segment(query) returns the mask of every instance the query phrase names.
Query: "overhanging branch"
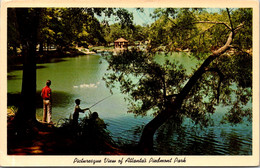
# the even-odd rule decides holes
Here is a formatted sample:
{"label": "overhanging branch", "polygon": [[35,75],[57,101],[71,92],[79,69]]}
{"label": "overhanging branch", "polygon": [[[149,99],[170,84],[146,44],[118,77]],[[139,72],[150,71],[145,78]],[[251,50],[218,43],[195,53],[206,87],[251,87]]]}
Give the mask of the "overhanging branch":
{"label": "overhanging branch", "polygon": [[228,15],[231,27],[232,31],[233,29],[233,25],[231,19],[230,13],[228,8],[226,8]]}
{"label": "overhanging branch", "polygon": [[[240,29],[243,25],[245,23],[242,23],[236,27],[233,31],[231,31],[225,45],[220,48],[219,49],[215,51],[207,58],[193,75],[183,88],[181,92],[180,92],[178,96],[179,98],[178,105],[179,103],[181,104],[183,100],[188,94],[194,85],[198,80],[206,71],[205,69],[208,67],[211,62],[217,58],[222,54],[228,50],[230,48],[235,32]],[[216,23],[215,21],[214,23]]]}
{"label": "overhanging branch", "polygon": [[194,23],[202,23],[215,24],[221,24],[225,25],[228,29],[232,30],[232,29],[227,23],[223,22],[207,21],[198,21]]}

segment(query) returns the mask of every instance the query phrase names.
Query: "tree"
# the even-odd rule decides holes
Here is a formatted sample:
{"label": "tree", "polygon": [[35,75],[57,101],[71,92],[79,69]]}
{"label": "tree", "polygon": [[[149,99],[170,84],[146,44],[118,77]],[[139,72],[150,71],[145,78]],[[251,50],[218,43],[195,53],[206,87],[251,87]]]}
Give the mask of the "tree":
{"label": "tree", "polygon": [[148,25],[141,26],[139,25],[135,25],[134,28],[133,33],[133,37],[134,41],[143,41],[143,42],[147,40],[148,40],[149,31],[147,30],[149,29],[148,26]]}
{"label": "tree", "polygon": [[[32,123],[36,121],[36,115],[35,117],[36,111],[36,55],[37,35],[41,9],[39,8],[34,9],[22,8],[15,9],[18,26],[18,31],[19,31],[22,48],[23,64],[23,78],[22,83],[21,100],[20,107],[17,113],[16,119],[23,124],[23,123],[27,122]],[[7,10],[12,10],[11,8]]]}
{"label": "tree", "polygon": [[[109,65],[108,70],[112,70],[112,73],[107,73],[105,79],[108,87],[113,88],[118,81],[120,85],[121,92],[128,95],[129,105],[129,111],[137,115],[146,115],[148,111],[153,113],[154,117],[144,128],[140,139],[139,146],[143,154],[152,152],[153,146],[153,137],[157,129],[169,120],[180,126],[184,118],[189,118],[196,124],[203,126],[208,126],[212,121],[210,117],[215,111],[215,106],[221,104],[225,106],[233,106],[226,114],[225,121],[232,123],[241,123],[246,116],[251,121],[252,114],[251,110],[244,107],[251,100],[252,76],[252,53],[250,53],[252,36],[252,9],[235,9],[223,11],[219,14],[210,14],[201,9],[161,9],[155,15],[160,18],[151,26],[150,33],[150,44],[146,53],[137,50],[127,51],[119,56],[112,56],[107,58]],[[191,51],[191,56],[203,60],[200,66],[190,76],[186,74],[183,66],[178,63],[168,60],[161,64],[154,59],[157,48],[164,44],[166,53],[174,51],[177,47],[183,49],[187,48]]]}
{"label": "tree", "polygon": [[111,43],[112,42],[113,42],[119,38],[122,37],[128,40],[132,40],[133,30],[128,27],[121,28],[123,27],[120,24],[116,23],[111,25],[110,25],[108,29],[109,30],[106,30],[107,33],[105,37],[107,41]]}
{"label": "tree", "polygon": [[148,38],[148,34],[147,27],[143,27],[139,25],[133,25],[130,27],[123,27],[118,23],[117,23],[107,26],[104,27],[105,36],[105,40],[109,43],[111,43],[118,39],[122,37],[126,39],[132,43],[136,41],[146,41]]}
{"label": "tree", "polygon": [[42,8],[41,11],[39,27],[38,39],[39,45],[40,43],[39,51],[42,55],[43,51],[43,48],[44,46],[48,49],[51,44],[57,44],[57,34],[58,34],[57,30],[59,30],[61,26],[58,18],[59,16],[59,12],[57,9],[53,8]]}

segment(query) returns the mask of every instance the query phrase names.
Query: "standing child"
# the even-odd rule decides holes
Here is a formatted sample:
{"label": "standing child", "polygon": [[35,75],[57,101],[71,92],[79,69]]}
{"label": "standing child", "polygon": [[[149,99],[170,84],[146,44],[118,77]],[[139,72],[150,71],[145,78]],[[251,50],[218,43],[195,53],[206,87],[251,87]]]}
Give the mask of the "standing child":
{"label": "standing child", "polygon": [[52,97],[50,85],[51,85],[51,81],[49,80],[46,81],[46,85],[43,89],[42,87],[41,95],[43,100],[43,120],[41,121],[46,122],[47,120],[47,123],[52,123],[51,118],[52,120]]}
{"label": "standing child", "polygon": [[73,115],[73,121],[74,125],[77,125],[78,124],[79,112],[82,112],[83,113],[87,110],[89,110],[89,108],[83,109],[81,109],[79,105],[80,105],[80,101],[82,101],[80,99],[76,99],[75,102],[76,104]]}

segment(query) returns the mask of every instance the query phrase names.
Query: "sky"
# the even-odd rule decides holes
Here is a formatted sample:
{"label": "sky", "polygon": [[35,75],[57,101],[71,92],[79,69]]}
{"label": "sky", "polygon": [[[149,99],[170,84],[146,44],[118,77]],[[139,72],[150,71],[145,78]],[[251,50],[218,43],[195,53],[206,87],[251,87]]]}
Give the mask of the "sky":
{"label": "sky", "polygon": [[[138,25],[149,24],[150,24],[155,21],[150,17],[150,13],[152,13],[154,9],[155,8],[144,8],[144,12],[141,12],[137,10],[134,8],[126,8],[128,11],[133,13],[133,15],[134,21],[133,19],[134,24]],[[115,18],[116,18],[115,16],[111,16],[111,18],[105,18],[104,16],[98,17],[100,16],[95,16],[99,19],[97,20],[103,21],[104,19],[110,22],[108,23],[111,24],[116,23]]]}
{"label": "sky", "polygon": [[133,12],[134,21],[133,19],[134,24],[141,25],[146,24],[150,24],[156,20],[153,20],[150,16],[151,12],[152,14],[154,10],[154,8],[144,8],[144,12],[137,11],[136,9],[132,8],[128,8],[129,11]]}
{"label": "sky", "polygon": [[[141,12],[137,10],[134,8],[125,8],[129,11],[133,13],[133,18],[134,18],[133,20],[134,24],[139,25],[150,24],[154,22],[155,20],[150,17],[150,14],[152,14],[155,8],[143,8],[144,10],[145,11]],[[210,12],[214,13],[215,12],[219,12],[220,10],[220,8],[208,8],[207,11]],[[108,19],[108,18],[105,19],[109,21],[109,25],[110,24],[116,23],[115,18],[113,15],[112,17]],[[97,17],[100,21],[104,20],[104,17]]]}

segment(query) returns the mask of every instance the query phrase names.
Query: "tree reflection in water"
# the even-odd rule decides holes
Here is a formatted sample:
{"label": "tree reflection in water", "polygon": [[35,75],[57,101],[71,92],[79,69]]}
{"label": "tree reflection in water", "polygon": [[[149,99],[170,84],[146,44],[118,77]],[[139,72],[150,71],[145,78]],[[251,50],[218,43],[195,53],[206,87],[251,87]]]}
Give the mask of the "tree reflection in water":
{"label": "tree reflection in water", "polygon": [[184,126],[179,126],[169,123],[162,126],[157,132],[155,136],[155,153],[163,155],[165,154],[178,155],[252,155],[252,140],[250,132],[248,132],[248,135],[239,133],[239,132],[243,131],[238,128],[230,129],[230,127],[211,127],[203,129],[198,127]]}
{"label": "tree reflection in water", "polygon": [[[223,145],[225,148],[225,149],[229,154],[234,155],[252,154],[252,139],[249,135],[246,140],[242,137],[240,137],[236,130],[232,129],[231,130],[230,132],[229,132],[222,130],[220,135],[223,140]],[[248,150],[251,149],[250,151]]]}

